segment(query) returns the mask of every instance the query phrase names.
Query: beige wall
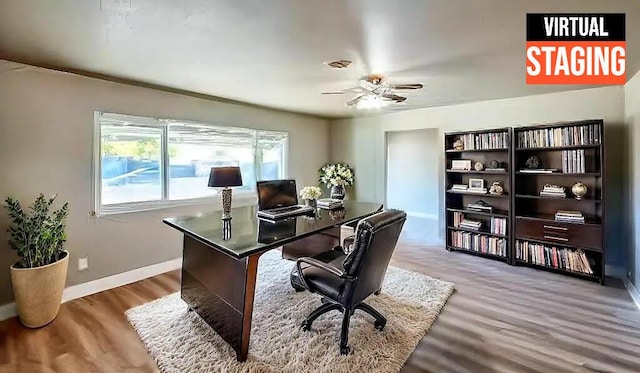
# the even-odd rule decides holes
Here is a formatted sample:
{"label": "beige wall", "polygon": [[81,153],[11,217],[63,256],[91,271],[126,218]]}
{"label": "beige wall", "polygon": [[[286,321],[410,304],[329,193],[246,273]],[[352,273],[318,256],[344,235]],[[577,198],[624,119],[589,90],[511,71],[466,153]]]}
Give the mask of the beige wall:
{"label": "beige wall", "polygon": [[[177,208],[124,215],[115,215],[99,219],[89,219],[88,214],[92,207],[91,185],[92,175],[92,137],[95,110],[145,116],[184,119],[216,124],[285,131],[290,134],[288,168],[290,177],[297,178],[300,184],[316,184],[317,169],[329,159],[329,123],[323,119],[248,106],[208,100],[41,69],[0,60],[0,197],[14,196],[28,203],[40,192],[50,195],[58,193],[60,201],[69,201],[71,208],[68,224],[69,241],[66,247],[72,252],[67,285],[72,285],[176,258],[181,255],[181,234],[161,223],[162,218],[218,207],[217,205]],[[0,211],[0,305],[12,301],[8,266],[16,259],[14,253],[8,249],[6,242],[7,215]],[[89,270],[77,272],[77,258],[89,256]]]}
{"label": "beige wall", "polygon": [[628,139],[627,165],[627,180],[629,204],[629,219],[628,223],[629,231],[629,245],[628,266],[631,273],[630,277],[636,287],[640,287],[640,213],[637,212],[640,207],[640,152],[639,148],[640,144],[640,73],[638,73],[625,85],[625,115],[629,130]]}
{"label": "beige wall", "polygon": [[[622,226],[625,220],[625,205],[622,199],[625,149],[624,87],[605,87],[600,88],[488,101],[405,111],[383,115],[333,121],[331,127],[331,156],[333,160],[350,162],[355,169],[357,180],[353,195],[362,200],[385,202],[385,170],[386,164],[384,146],[386,132],[430,128],[439,129],[439,148],[443,149],[443,133],[451,131],[501,127],[519,126],[560,121],[599,118],[604,119],[606,130],[607,195],[608,211],[608,247],[607,260],[621,275],[625,252]],[[443,211],[443,171],[438,181],[440,188],[439,211]],[[443,151],[432,161],[443,164]]]}

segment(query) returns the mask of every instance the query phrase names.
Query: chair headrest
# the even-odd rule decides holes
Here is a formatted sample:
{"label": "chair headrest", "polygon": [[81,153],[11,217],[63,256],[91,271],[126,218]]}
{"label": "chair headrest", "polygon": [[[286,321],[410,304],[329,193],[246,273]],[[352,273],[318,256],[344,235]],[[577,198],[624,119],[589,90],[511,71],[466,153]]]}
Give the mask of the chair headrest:
{"label": "chair headrest", "polygon": [[406,219],[406,212],[399,210],[392,209],[377,213],[367,218],[361,220],[358,224],[357,229],[365,229],[373,233],[385,226],[393,223],[400,220]]}

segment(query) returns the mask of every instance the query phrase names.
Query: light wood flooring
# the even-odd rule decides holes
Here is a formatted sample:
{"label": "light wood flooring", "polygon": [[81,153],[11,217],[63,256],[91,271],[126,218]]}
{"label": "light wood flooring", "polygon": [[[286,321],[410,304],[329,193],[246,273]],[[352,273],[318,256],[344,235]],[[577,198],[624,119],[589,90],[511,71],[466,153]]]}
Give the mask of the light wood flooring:
{"label": "light wood flooring", "polygon": [[[423,339],[401,372],[640,372],[640,315],[625,289],[606,286],[527,268],[508,266],[502,263],[458,253],[450,253],[441,248],[404,241],[398,246],[392,264],[456,283],[456,290],[429,332]],[[179,290],[179,272],[175,271],[63,304],[58,318],[46,328],[31,330],[21,327],[16,318],[0,322],[0,372],[156,372],[157,368],[124,316],[124,310]]]}

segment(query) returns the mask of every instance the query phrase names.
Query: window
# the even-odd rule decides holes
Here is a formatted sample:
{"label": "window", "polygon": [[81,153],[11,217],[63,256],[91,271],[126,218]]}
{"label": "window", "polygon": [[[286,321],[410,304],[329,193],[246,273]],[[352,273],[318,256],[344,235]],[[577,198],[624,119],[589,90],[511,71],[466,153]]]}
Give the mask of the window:
{"label": "window", "polygon": [[288,134],[283,132],[266,131],[234,127],[223,127],[191,122],[158,119],[106,113],[96,113],[96,145],[94,166],[95,170],[95,211],[100,214],[138,211],[174,205],[202,202],[202,198],[209,198],[218,192],[207,186],[210,169],[215,166],[240,166],[243,178],[243,186],[235,189],[235,195],[254,194],[257,180],[280,179],[286,177],[286,159],[288,144]]}

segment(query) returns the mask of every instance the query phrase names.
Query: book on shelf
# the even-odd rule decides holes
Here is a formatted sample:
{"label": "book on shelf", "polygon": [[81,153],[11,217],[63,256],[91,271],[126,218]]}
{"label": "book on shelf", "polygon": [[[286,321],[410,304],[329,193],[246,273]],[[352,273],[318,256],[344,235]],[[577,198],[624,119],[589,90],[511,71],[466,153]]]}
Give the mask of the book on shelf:
{"label": "book on shelf", "polygon": [[465,191],[468,189],[468,185],[466,184],[453,184],[451,188],[452,190],[456,190]]}
{"label": "book on shelf", "polygon": [[456,140],[460,140],[463,144],[464,150],[478,150],[501,149],[506,148],[508,144],[506,132],[493,132],[487,133],[476,134],[472,133],[456,136]]}
{"label": "book on shelf", "polygon": [[470,220],[465,218],[463,218],[459,225],[460,228],[472,229],[473,230],[478,230],[480,229],[482,225],[481,221]]}
{"label": "book on shelf", "polygon": [[519,132],[517,140],[519,147],[524,148],[554,147],[588,145],[597,145],[601,143],[600,125],[596,124],[589,124],[587,125],[568,125],[564,127],[547,128],[526,130]]}
{"label": "book on shelf", "polygon": [[578,211],[576,211],[558,210],[555,215],[555,220],[558,221],[565,222],[584,223],[585,219],[582,213]]}
{"label": "book on shelf", "polygon": [[585,149],[578,149],[576,150],[568,150],[562,151],[561,155],[562,161],[562,173],[586,173],[585,160]]}
{"label": "book on shelf", "polygon": [[481,194],[485,194],[488,192],[487,189],[488,188],[477,188],[473,187],[472,189],[471,187],[467,189],[467,192],[472,193]]}
{"label": "book on shelf", "polygon": [[558,172],[558,169],[554,169],[556,168],[552,169],[520,169],[520,172],[523,173],[537,173],[535,174],[544,173],[551,173]]}
{"label": "book on shelf", "polygon": [[507,220],[506,218],[502,218],[492,217],[490,221],[490,232],[495,234],[506,235],[507,233]]}
{"label": "book on shelf", "polygon": [[566,192],[564,187],[554,185],[546,184],[540,192],[540,196],[553,197],[557,197],[566,198]]}
{"label": "book on shelf", "polygon": [[481,204],[477,202],[475,203],[471,203],[467,205],[467,209],[474,211],[487,212],[492,212],[493,208],[493,207],[486,204]]}
{"label": "book on shelf", "polygon": [[592,267],[593,262],[582,249],[569,249],[551,245],[547,245],[526,241],[516,240],[515,249],[516,247],[516,259],[529,263],[554,268],[575,272],[593,275],[594,273]]}
{"label": "book on shelf", "polygon": [[503,238],[493,237],[476,233],[451,230],[451,246],[458,248],[481,253],[495,255],[505,257],[507,250],[507,239]]}
{"label": "book on shelf", "polygon": [[338,208],[343,206],[343,201],[338,199],[327,198],[317,199],[317,205],[319,208],[328,209],[333,209]]}
{"label": "book on shelf", "polygon": [[485,168],[485,171],[490,172],[506,172],[506,169],[504,168]]}
{"label": "book on shelf", "polygon": [[460,224],[464,218],[464,214],[460,212],[454,212],[453,215],[453,226],[455,227],[459,227],[460,225]]}

